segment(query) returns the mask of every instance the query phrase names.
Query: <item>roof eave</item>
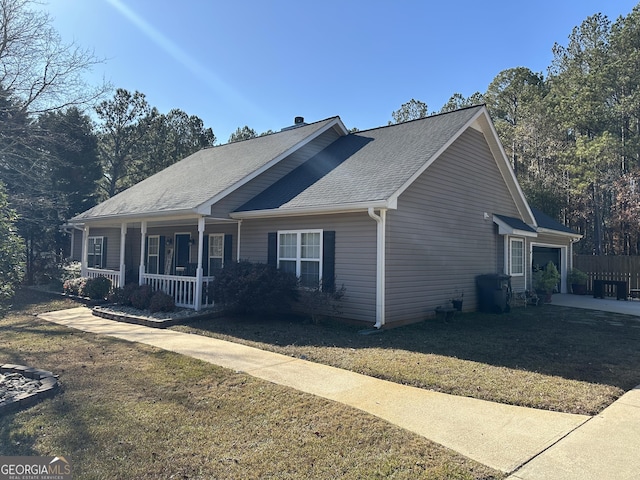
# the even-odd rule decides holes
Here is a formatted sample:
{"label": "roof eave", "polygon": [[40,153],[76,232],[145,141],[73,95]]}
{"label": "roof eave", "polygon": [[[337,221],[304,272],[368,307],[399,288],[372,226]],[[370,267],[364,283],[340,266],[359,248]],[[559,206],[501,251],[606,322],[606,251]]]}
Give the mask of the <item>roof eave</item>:
{"label": "roof eave", "polygon": [[239,212],[233,212],[229,215],[232,219],[245,220],[243,219],[269,218],[299,216],[316,215],[323,215],[341,213],[366,212],[369,208],[380,209],[393,209],[397,208],[397,203],[384,200],[377,201],[352,203],[329,206],[328,205],[308,207],[296,207],[280,209],[278,208],[274,209],[258,210]]}
{"label": "roof eave", "polygon": [[538,236],[537,231],[532,229],[531,231],[519,229],[508,224],[495,215],[493,217],[493,221],[498,227],[498,233],[501,235],[508,235],[519,236],[530,237],[534,238]]}
{"label": "roof eave", "polygon": [[558,230],[539,227],[537,229],[538,234],[539,233],[544,233],[564,236],[573,238],[577,240],[583,239],[583,235],[581,234],[571,232],[567,232]]}
{"label": "roof eave", "polygon": [[514,171],[503,147],[488,111],[485,105],[475,117],[474,122],[478,122],[478,125],[485,135],[489,147],[493,154],[499,169],[505,181],[518,210],[521,216],[527,224],[537,227],[538,225],[535,217],[518,182]]}
{"label": "roof eave", "polygon": [[126,223],[130,221],[138,221],[146,219],[156,219],[160,218],[167,219],[202,216],[196,209],[175,209],[163,211],[122,214],[105,215],[86,218],[77,218],[75,217],[66,222],[70,225],[82,225],[88,223],[114,223],[115,221],[119,221],[119,223]]}

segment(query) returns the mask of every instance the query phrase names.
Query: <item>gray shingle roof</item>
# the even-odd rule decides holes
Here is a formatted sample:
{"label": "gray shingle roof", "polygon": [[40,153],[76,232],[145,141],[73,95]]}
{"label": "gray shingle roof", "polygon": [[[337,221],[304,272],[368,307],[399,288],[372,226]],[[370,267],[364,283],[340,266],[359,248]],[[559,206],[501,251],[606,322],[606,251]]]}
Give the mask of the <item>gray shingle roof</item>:
{"label": "gray shingle roof", "polygon": [[338,139],[324,150],[238,209],[238,211],[265,210],[273,209],[283,211],[300,208],[325,207],[329,208],[345,204],[363,203],[389,199],[472,119],[482,107],[474,107],[391,126],[351,134]]}
{"label": "gray shingle roof", "polygon": [[560,232],[576,235],[579,234],[570,228],[567,227],[535,207],[531,207],[532,212],[536,220],[538,227],[550,230],[554,230]]}
{"label": "gray shingle roof", "polygon": [[527,224],[519,218],[511,217],[502,215],[494,214],[494,216],[503,222],[507,225],[515,230],[526,232],[530,232],[535,233],[536,231],[535,229]]}
{"label": "gray shingle roof", "polygon": [[274,134],[243,141],[201,150],[178,162],[94,207],[74,217],[71,221],[78,221],[119,216],[133,216],[166,212],[193,210],[223,192],[233,187],[247,177],[337,119],[333,117],[328,119]]}

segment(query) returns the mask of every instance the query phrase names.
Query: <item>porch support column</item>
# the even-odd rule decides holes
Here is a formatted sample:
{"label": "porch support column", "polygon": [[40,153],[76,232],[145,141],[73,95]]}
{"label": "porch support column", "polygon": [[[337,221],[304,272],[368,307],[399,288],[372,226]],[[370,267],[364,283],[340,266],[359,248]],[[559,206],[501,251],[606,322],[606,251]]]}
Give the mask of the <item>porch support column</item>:
{"label": "porch support column", "polygon": [[141,223],[141,237],[140,252],[139,275],[139,285],[143,285],[144,281],[143,277],[145,273],[145,251],[147,228],[147,222],[143,220]]}
{"label": "porch support column", "polygon": [[82,245],[81,266],[81,276],[86,278],[88,274],[87,270],[88,266],[88,255],[89,233],[89,228],[86,224],[83,229],[83,235],[82,239],[83,241]]}
{"label": "porch support column", "polygon": [[120,250],[120,257],[119,280],[119,286],[120,288],[124,287],[125,283],[125,247],[127,228],[127,223],[121,223]]}
{"label": "porch support column", "polygon": [[195,304],[195,311],[200,311],[201,307],[203,295],[203,266],[202,268],[203,256],[204,233],[205,227],[205,218],[201,216],[198,220],[198,256],[196,274],[196,281],[195,296],[194,300]]}

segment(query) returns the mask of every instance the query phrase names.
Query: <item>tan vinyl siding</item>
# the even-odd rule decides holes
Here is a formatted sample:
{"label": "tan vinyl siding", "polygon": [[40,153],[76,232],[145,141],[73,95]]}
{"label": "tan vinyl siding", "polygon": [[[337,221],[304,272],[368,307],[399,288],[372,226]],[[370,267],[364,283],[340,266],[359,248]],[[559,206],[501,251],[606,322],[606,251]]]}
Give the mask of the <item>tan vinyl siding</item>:
{"label": "tan vinyl siding", "polygon": [[78,261],[78,262],[82,260],[82,256],[83,232],[77,229],[73,229],[70,234],[73,238],[72,246],[74,250],[70,252],[70,259],[73,261]]}
{"label": "tan vinyl siding", "polygon": [[120,228],[92,228],[89,232],[89,237],[103,237],[107,239],[107,247],[106,264],[102,267],[109,270],[119,270],[120,258]]}
{"label": "tan vinyl siding", "polygon": [[359,321],[375,323],[376,285],[376,224],[366,212],[337,215],[324,215],[262,220],[245,220],[242,225],[241,236],[241,259],[263,263],[267,263],[267,243],[268,233],[283,230],[320,229],[327,231],[336,231],[335,259],[336,286],[344,285],[347,291],[341,303],[342,317]]}
{"label": "tan vinyl siding", "polygon": [[464,292],[464,309],[476,307],[475,277],[480,274],[502,273],[503,238],[498,235],[492,219],[493,213],[517,217],[518,211],[492,156],[483,135],[470,128],[430,166],[399,198],[397,210],[388,212],[387,240],[386,303],[386,322],[417,321],[432,315],[437,306],[447,304],[456,292]]}
{"label": "tan vinyl siding", "polygon": [[[148,227],[147,232],[147,236],[154,235],[164,236],[168,239],[175,239],[175,234],[190,234],[195,241],[194,245],[190,246],[190,263],[197,263],[198,247],[197,243],[198,235],[197,224],[192,226],[188,225],[180,226]],[[127,234],[125,252],[125,260],[127,272],[135,276],[139,270],[140,256],[140,239],[141,233],[140,228],[129,228]],[[223,234],[231,234],[233,239],[232,248],[232,258],[235,260],[237,253],[237,223],[225,223],[223,224],[206,224],[204,234],[205,236],[216,233]],[[173,246],[166,245],[165,256]],[[207,253],[205,252],[202,260],[206,262],[206,257]]]}
{"label": "tan vinyl siding", "polygon": [[330,129],[311,142],[296,151],[259,176],[249,182],[212,206],[211,215],[217,218],[227,218],[229,213],[235,210],[260,193],[277,181],[308,160],[339,138],[338,132],[334,129]]}

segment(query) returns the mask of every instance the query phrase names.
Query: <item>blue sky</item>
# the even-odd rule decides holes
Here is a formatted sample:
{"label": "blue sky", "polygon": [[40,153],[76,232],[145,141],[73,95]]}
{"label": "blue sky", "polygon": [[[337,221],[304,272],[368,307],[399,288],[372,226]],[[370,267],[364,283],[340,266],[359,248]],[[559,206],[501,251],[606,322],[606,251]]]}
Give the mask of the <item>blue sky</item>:
{"label": "blue sky", "polygon": [[339,114],[348,128],[364,129],[386,125],[392,112],[412,98],[428,103],[429,111],[438,111],[454,92],[466,96],[483,91],[501,70],[522,66],[543,74],[551,63],[553,42],[565,45],[572,29],[589,16],[599,12],[614,20],[631,12],[638,0],[540,0],[536,1],[490,0],[483,2],[464,0],[325,0],[321,1],[289,0],[50,0],[43,7],[53,16],[54,26],[65,41],[73,40],[108,60],[88,75],[90,83],[104,78],[115,86],[146,94],[148,102],[165,114],[173,107],[198,116],[215,132],[219,143],[225,143],[234,129],[247,125],[259,133],[292,125],[294,116],[303,116],[308,123]]}

